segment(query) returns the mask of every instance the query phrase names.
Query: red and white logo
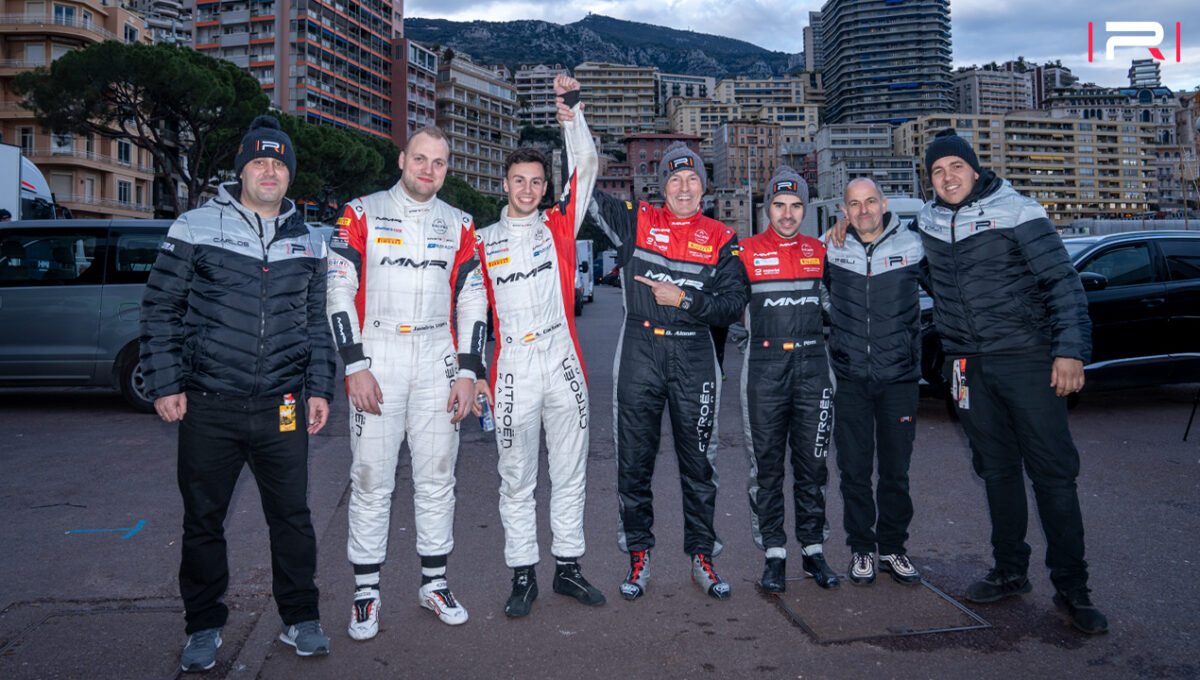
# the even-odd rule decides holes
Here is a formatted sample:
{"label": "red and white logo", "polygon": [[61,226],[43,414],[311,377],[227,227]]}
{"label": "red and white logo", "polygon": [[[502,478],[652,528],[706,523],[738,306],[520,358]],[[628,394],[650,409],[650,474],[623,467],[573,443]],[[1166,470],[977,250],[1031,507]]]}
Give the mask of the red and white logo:
{"label": "red and white logo", "polygon": [[702,228],[696,230],[693,234],[693,240],[698,243],[703,244],[707,243],[710,237],[710,235],[708,231]]}
{"label": "red and white logo", "polygon": [[801,243],[801,254],[805,257],[811,257],[814,255],[814,251],[811,245],[807,243]]}
{"label": "red and white logo", "polygon": [[[1164,38],[1164,30],[1161,23],[1150,21],[1106,21],[1103,29],[1109,36],[1105,43],[1105,60],[1110,61],[1114,60],[1116,47],[1146,47],[1153,58],[1159,61],[1167,60],[1160,48]],[[1088,22],[1088,62],[1094,62],[1094,22]],[[1181,62],[1181,22],[1175,22],[1175,62]]]}

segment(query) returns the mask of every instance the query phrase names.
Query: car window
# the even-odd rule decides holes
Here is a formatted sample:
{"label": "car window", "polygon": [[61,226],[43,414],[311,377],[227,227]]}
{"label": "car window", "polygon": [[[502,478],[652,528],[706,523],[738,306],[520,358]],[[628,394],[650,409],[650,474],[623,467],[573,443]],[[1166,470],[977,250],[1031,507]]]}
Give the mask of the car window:
{"label": "car window", "polygon": [[137,231],[135,232],[114,232],[113,237],[115,241],[115,265],[108,279],[108,283],[146,283],[160,247],[166,235],[166,231],[155,233]]}
{"label": "car window", "polygon": [[1163,240],[1158,242],[1165,255],[1171,280],[1189,280],[1200,279],[1200,239],[1193,240]]}
{"label": "car window", "polygon": [[97,246],[99,240],[96,235],[65,230],[34,230],[27,231],[5,230],[0,237],[0,287],[99,284],[102,277],[102,260],[97,260]]}
{"label": "car window", "polygon": [[1107,278],[1109,287],[1153,282],[1154,272],[1147,243],[1140,243],[1120,246],[1104,251],[1087,261],[1079,271],[1100,274]]}

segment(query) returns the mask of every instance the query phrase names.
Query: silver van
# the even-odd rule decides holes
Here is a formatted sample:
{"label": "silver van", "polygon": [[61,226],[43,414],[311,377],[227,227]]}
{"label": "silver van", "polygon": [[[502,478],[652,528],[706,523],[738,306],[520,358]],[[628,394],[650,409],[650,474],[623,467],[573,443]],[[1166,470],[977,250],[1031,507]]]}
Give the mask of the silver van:
{"label": "silver van", "polygon": [[0,222],[0,387],[49,386],[115,386],[135,409],[153,412],[153,404],[144,394],[138,359],[139,314],[144,287],[171,220],[53,220]]}

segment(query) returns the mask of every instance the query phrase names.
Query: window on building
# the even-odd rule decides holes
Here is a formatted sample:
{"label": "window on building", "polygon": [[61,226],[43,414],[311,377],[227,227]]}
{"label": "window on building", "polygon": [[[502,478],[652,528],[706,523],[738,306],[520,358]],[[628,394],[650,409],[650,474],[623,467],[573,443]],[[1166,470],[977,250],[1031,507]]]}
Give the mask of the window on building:
{"label": "window on building", "polygon": [[73,150],[73,136],[69,133],[63,134],[55,134],[51,136],[51,152],[54,154],[70,154]]}
{"label": "window on building", "polygon": [[119,163],[126,165],[132,165],[132,144],[126,140],[118,140],[116,144],[117,148],[117,159]]}
{"label": "window on building", "polygon": [[117,180],[117,199],[119,203],[127,205],[132,202],[132,182],[125,180]]}
{"label": "window on building", "polygon": [[60,5],[56,4],[54,7],[54,23],[62,25],[75,25],[76,10],[74,6]]}
{"label": "window on building", "polygon": [[139,34],[137,29],[130,25],[126,24],[124,27],[124,39],[126,43],[137,43]]}
{"label": "window on building", "polygon": [[34,146],[34,127],[19,127],[18,134],[19,144],[22,154],[27,155],[32,154]]}

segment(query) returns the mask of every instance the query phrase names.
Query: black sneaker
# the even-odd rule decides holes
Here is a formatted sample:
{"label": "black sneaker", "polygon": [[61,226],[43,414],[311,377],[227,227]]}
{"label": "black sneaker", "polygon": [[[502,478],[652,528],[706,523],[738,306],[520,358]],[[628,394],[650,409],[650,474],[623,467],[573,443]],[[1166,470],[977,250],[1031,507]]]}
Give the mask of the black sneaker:
{"label": "black sneaker", "polygon": [[538,594],[535,569],[533,565],[515,568],[512,580],[512,592],[505,605],[505,615],[511,618],[523,617],[530,613],[532,603],[536,598]]}
{"label": "black sneaker", "polygon": [[895,582],[905,585],[915,585],[921,582],[920,572],[911,564],[906,555],[897,553],[895,554],[880,554],[879,559],[879,567],[881,571],[890,573]]}
{"label": "black sneaker", "polygon": [[825,589],[837,589],[840,585],[840,581],[836,573],[829,567],[822,553],[818,553],[814,555],[803,555],[802,560],[802,567],[805,572],[814,578],[818,586]]}
{"label": "black sneaker", "polygon": [[874,584],[875,578],[875,566],[873,553],[869,552],[854,552],[848,568],[847,576],[852,584],[858,586],[869,586]]}
{"label": "black sneaker", "polygon": [[1080,586],[1067,591],[1057,591],[1053,598],[1053,600],[1057,607],[1067,612],[1071,616],[1073,627],[1087,634],[1098,634],[1107,632],[1108,628],[1107,619],[1090,600],[1089,589],[1085,586]]}
{"label": "black sneaker", "polygon": [[1008,597],[1027,593],[1032,590],[1032,585],[1025,574],[1016,574],[992,568],[983,580],[978,581],[968,586],[964,597],[969,601],[977,603],[990,603]]}
{"label": "black sneaker", "polygon": [[699,553],[693,556],[692,567],[692,578],[709,596],[719,600],[728,599],[731,594],[730,586],[716,573],[712,563],[711,556]]}
{"label": "black sneaker", "polygon": [[623,598],[631,601],[639,598],[644,594],[646,585],[650,574],[650,559],[648,550],[630,551],[630,570],[619,588]]}
{"label": "black sneaker", "polygon": [[552,586],[554,592],[560,594],[573,597],[583,604],[590,606],[596,606],[603,605],[606,601],[604,595],[583,577],[578,562],[557,563]]}
{"label": "black sneaker", "polygon": [[783,593],[786,589],[786,558],[773,557],[766,559],[765,565],[762,577],[760,581],[760,586],[764,591],[774,593]]}

